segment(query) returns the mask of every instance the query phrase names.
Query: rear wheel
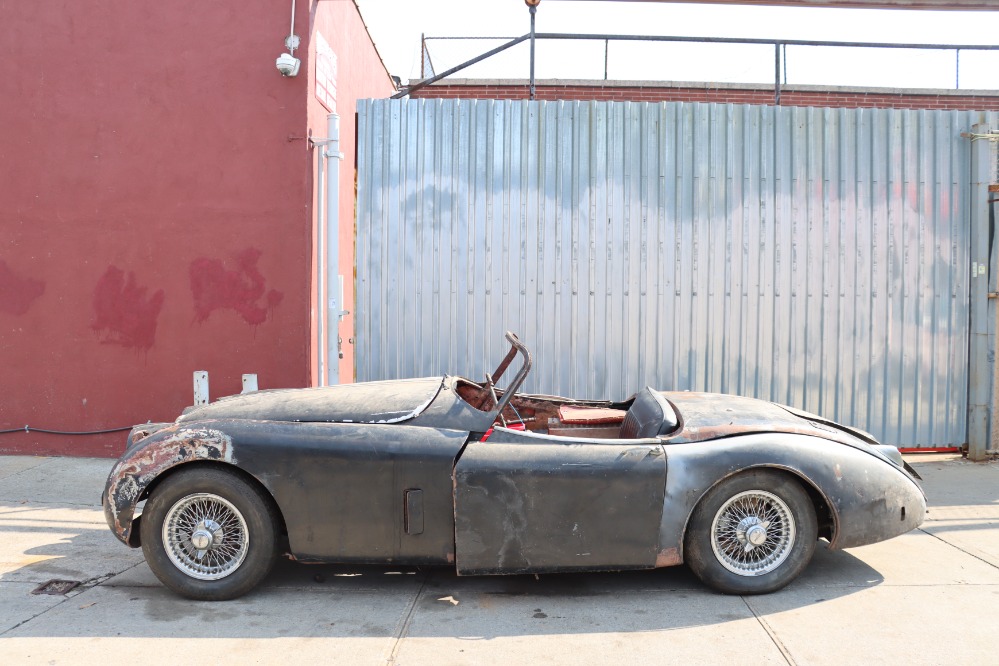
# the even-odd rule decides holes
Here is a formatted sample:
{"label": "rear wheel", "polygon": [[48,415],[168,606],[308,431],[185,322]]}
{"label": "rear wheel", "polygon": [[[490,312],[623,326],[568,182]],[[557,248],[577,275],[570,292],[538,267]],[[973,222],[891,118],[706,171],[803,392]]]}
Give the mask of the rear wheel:
{"label": "rear wheel", "polygon": [[761,469],[748,471],[725,480],[709,491],[694,510],[685,539],[685,559],[688,565],[704,583],[719,591],[732,594],[768,593],[784,587],[803,571],[813,555],[817,536],[817,521],[814,508],[808,495],[797,481],[788,474],[772,470]]}
{"label": "rear wheel", "polygon": [[156,488],[146,504],[140,524],[142,547],[147,562],[154,573],[167,587],[188,598],[203,600],[222,600],[235,598],[251,590],[267,575],[276,560],[278,519],[272,504],[259,488],[232,472],[220,469],[194,468],[177,471]]}

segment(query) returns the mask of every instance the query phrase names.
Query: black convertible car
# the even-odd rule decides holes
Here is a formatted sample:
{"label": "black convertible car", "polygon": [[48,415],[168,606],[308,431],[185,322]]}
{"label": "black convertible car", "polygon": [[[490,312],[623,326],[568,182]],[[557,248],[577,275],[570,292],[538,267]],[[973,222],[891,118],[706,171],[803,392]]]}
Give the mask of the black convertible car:
{"label": "black convertible car", "polygon": [[[590,401],[516,393],[532,366],[530,353],[510,332],[511,350],[483,383],[452,376],[240,394],[186,412],[173,423],[136,426],[129,435],[127,449],[109,476],[102,500],[108,524],[120,541],[142,549],[156,577],[177,593],[194,599],[225,600],[247,593],[266,576],[280,552],[300,561],[454,566],[459,575],[648,569],[686,563],[705,584],[727,593],[766,593],[785,586],[806,568],[819,537],[836,549],[873,543],[910,531],[922,522],[927,505],[915,476],[894,447],[879,445],[869,434],[781,405],[737,396],[644,389],[624,402]],[[521,366],[504,391],[496,384],[519,355]]]}

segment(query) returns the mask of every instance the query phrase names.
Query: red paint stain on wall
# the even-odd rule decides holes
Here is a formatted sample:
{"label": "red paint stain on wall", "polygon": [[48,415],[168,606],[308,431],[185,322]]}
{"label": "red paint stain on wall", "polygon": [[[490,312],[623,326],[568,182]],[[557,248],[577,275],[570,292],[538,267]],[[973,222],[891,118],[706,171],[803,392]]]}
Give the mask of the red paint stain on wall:
{"label": "red paint stain on wall", "polygon": [[282,301],[284,293],[274,290],[266,291],[266,282],[257,265],[262,252],[254,248],[248,248],[235,256],[236,268],[232,270],[226,268],[223,260],[201,257],[191,263],[189,269],[190,283],[195,305],[196,321],[205,322],[214,310],[231,309],[238,313],[248,324],[259,325],[267,319],[268,312]]}
{"label": "red paint stain on wall", "polygon": [[102,344],[113,344],[125,347],[147,350],[154,345],[158,317],[165,298],[162,288],[147,298],[147,287],[137,285],[134,273],[129,271],[126,279],[125,273],[115,266],[109,266],[96,285],[93,297],[94,314],[91,327],[101,338]]}
{"label": "red paint stain on wall", "polygon": [[0,259],[0,312],[16,315],[26,314],[33,302],[45,292],[45,282],[26,277],[19,276],[10,269],[4,260]]}

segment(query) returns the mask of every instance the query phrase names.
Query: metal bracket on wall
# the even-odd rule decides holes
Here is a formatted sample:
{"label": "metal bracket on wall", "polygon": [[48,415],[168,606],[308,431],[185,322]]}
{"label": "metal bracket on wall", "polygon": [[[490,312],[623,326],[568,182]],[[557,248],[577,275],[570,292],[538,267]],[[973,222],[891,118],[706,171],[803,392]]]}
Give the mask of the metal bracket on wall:
{"label": "metal bracket on wall", "polygon": [[973,141],[980,140],[984,140],[996,142],[999,142],[999,132],[979,133],[963,132],[959,135],[963,138],[967,138]]}
{"label": "metal bracket on wall", "polygon": [[[338,141],[326,138],[310,138],[309,140],[311,148],[320,147],[324,147],[334,143],[338,143]],[[323,156],[329,158],[335,158],[340,160],[344,160],[344,153],[337,151],[324,150]]]}
{"label": "metal bracket on wall", "polygon": [[[339,324],[346,316],[350,314],[350,311],[342,308],[342,304],[344,301],[343,291],[344,287],[344,279],[342,274],[337,276],[339,290],[336,298],[330,298],[328,305],[331,313],[335,315]],[[337,353],[339,358],[343,359],[343,339],[338,334],[337,339]]]}

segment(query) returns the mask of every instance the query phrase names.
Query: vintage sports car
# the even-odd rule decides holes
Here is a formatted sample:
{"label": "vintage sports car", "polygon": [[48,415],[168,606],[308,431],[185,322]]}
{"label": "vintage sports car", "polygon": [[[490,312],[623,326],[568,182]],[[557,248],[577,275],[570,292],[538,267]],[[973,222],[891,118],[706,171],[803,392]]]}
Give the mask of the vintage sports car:
{"label": "vintage sports car", "polygon": [[[228,600],[252,590],[268,573],[280,553],[299,561],[454,566],[460,575],[651,569],[686,563],[706,585],[728,594],[767,593],[785,586],[806,568],[819,537],[838,549],[877,542],[915,529],[925,517],[925,498],[912,472],[894,447],[880,445],[868,434],[789,407],[738,396],[644,389],[624,402],[590,401],[517,393],[531,367],[531,355],[514,334],[506,333],[512,347],[493,374],[480,383],[452,376],[240,394],[187,411],[173,423],[136,426],[129,435],[126,451],[110,473],[102,499],[108,525],[123,543],[142,548],[150,568],[165,585],[186,598]],[[519,354],[522,366],[504,391],[496,384]]]}

